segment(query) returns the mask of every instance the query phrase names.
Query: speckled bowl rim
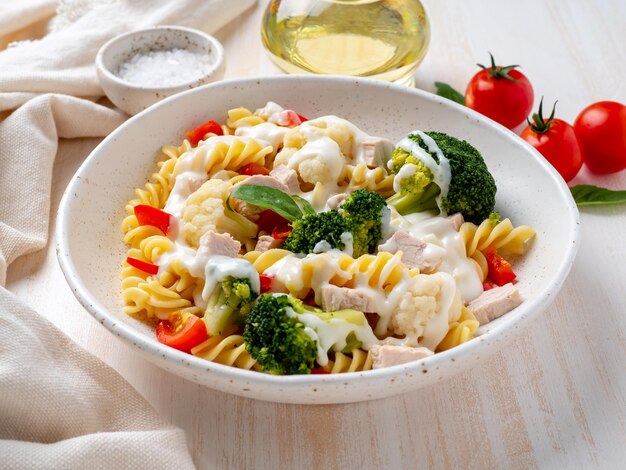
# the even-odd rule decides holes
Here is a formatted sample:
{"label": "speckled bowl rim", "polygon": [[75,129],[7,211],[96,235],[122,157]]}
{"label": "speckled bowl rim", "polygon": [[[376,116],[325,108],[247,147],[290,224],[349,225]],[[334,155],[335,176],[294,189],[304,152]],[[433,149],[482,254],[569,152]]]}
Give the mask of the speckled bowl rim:
{"label": "speckled bowl rim", "polygon": [[[375,383],[393,388],[393,378],[401,376],[414,377],[432,370],[451,366],[456,361],[455,366],[466,370],[470,365],[461,363],[472,360],[483,359],[498,350],[496,343],[510,341],[510,336],[547,308],[564,282],[572,266],[578,249],[580,233],[578,209],[565,182],[538,152],[512,132],[493,121],[463,106],[425,91],[382,82],[373,79],[336,76],[294,75],[225,80],[187,91],[165,99],[128,120],[102,141],[80,167],[66,189],[60,204],[56,230],[58,260],[68,283],[80,303],[105,327],[128,343],[152,356],[155,363],[164,368],[163,360],[176,362],[189,369],[189,374],[201,374],[207,371],[231,382],[278,389],[285,391],[318,384],[337,385],[348,383],[355,386]],[[128,325],[119,322],[89,291],[79,276],[70,255],[67,234],[72,228],[69,224],[70,199],[79,185],[82,172],[92,165],[99,150],[106,146],[129,127],[137,125],[146,114],[167,106],[174,100],[185,99],[189,95],[206,93],[213,88],[251,85],[260,81],[271,81],[288,86],[293,79],[313,82],[323,86],[327,83],[344,82],[358,85],[364,83],[371,87],[384,88],[397,87],[420,98],[454,110],[481,123],[510,141],[511,145],[519,146],[542,166],[544,171],[548,173],[564,202],[563,210],[567,212],[569,241],[563,259],[551,280],[536,297],[525,300],[516,310],[516,315],[505,316],[505,321],[487,330],[484,334],[454,348],[414,362],[375,370],[337,374],[278,376],[240,369],[211,362],[176,350],[149,339]],[[341,403],[361,401],[368,398],[332,400],[327,403]],[[302,399],[286,400],[272,400],[288,403],[305,403]],[[403,392],[399,390],[381,395],[388,396]],[[415,385],[414,390],[430,384]]]}
{"label": "speckled bowl rim", "polygon": [[[186,27],[163,25],[129,32],[121,34],[107,41],[99,50],[96,56],[95,62],[96,66],[107,78],[120,85],[133,90],[162,91],[173,91],[198,83],[199,80],[205,80],[209,78],[223,66],[225,59],[225,53],[223,45],[213,36],[200,30]],[[134,36],[149,33],[154,31],[178,31],[207,40],[211,45],[211,55],[215,56],[216,60],[210,67],[206,73],[199,77],[170,86],[162,86],[156,85],[148,86],[135,83],[124,80],[104,65],[104,58],[114,44],[128,40]]]}

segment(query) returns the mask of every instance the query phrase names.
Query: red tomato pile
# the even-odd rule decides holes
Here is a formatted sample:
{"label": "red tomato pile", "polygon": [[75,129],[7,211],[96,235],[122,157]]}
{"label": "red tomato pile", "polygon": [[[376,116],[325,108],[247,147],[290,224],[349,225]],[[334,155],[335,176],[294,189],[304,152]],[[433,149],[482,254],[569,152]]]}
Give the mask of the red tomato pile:
{"label": "red tomato pile", "polygon": [[514,129],[526,120],[529,125],[521,132],[521,138],[533,146],[548,160],[567,182],[574,178],[584,163],[592,173],[603,174],[617,172],[626,168],[626,106],[617,102],[605,101],[592,104],[583,110],[576,119],[573,126],[562,120],[554,117],[554,108],[549,118],[545,119],[542,114],[542,102],[538,112],[532,116],[533,122],[528,121],[528,116],[531,112],[534,99],[533,87],[525,75],[517,69],[518,65],[498,66],[490,53],[492,66],[488,67],[478,64],[481,69],[469,80],[464,97],[451,89],[452,98],[490,118],[510,129]]}

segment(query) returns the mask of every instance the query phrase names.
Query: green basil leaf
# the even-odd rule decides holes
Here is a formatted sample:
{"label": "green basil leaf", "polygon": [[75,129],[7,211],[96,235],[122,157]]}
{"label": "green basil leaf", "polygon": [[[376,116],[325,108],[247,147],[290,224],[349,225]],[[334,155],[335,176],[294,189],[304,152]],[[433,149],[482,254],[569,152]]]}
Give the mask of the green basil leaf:
{"label": "green basil leaf", "polygon": [[277,189],[264,186],[242,184],[232,191],[230,196],[262,208],[272,210],[288,220],[293,222],[303,216],[302,211],[291,196]]}
{"label": "green basil leaf", "polygon": [[610,205],[626,203],[626,190],[617,191],[592,185],[578,185],[570,188],[572,194],[577,205],[582,206]]}
{"label": "green basil leaf", "polygon": [[444,97],[462,105],[465,105],[464,95],[459,92],[446,83],[440,82],[435,82],[436,92],[437,95]]}
{"label": "green basil leaf", "polygon": [[305,215],[311,215],[316,213],[315,209],[312,206],[308,201],[300,196],[296,195],[293,195],[292,198],[296,201],[303,211]]}

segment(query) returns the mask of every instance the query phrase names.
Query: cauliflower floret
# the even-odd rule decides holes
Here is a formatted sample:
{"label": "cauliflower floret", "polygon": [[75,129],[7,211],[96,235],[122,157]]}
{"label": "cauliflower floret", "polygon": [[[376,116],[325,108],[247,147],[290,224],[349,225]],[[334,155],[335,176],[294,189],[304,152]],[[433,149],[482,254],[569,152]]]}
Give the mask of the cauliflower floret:
{"label": "cauliflower floret", "polygon": [[274,167],[285,165],[296,171],[301,180],[314,185],[318,183],[336,183],[342,173],[345,166],[345,160],[337,143],[328,137],[321,137],[310,141],[301,148],[295,151],[292,147],[283,148],[276,158],[274,163]]}
{"label": "cauliflower floret", "polygon": [[353,145],[354,141],[354,129],[352,129],[347,121],[333,116],[328,116],[308,121],[286,133],[283,143],[285,147],[300,149],[310,141],[314,140],[321,137],[327,137],[333,140],[339,147],[342,154],[352,158]]}
{"label": "cauliflower floret", "polygon": [[354,139],[354,131],[349,127],[349,123],[333,116],[329,116],[305,122],[299,126],[287,132],[283,140],[283,147],[274,160],[274,167],[285,166],[295,170],[302,181],[314,185],[318,183],[336,183],[341,175],[346,163],[346,156],[352,158]]}
{"label": "cauliflower floret", "polygon": [[232,185],[227,181],[212,179],[203,184],[200,188],[189,196],[182,211],[182,235],[190,246],[197,248],[203,235],[210,231],[229,234],[242,243],[249,242],[251,238],[256,236],[258,229],[257,225],[235,212],[226,210],[225,203],[232,189]]}
{"label": "cauliflower floret", "polygon": [[462,304],[460,295],[452,277],[445,273],[437,273],[432,275],[420,274],[413,278],[403,295],[390,321],[390,329],[393,334],[404,337],[402,343],[408,347],[425,346],[433,350],[448,332],[449,321],[459,317]]}

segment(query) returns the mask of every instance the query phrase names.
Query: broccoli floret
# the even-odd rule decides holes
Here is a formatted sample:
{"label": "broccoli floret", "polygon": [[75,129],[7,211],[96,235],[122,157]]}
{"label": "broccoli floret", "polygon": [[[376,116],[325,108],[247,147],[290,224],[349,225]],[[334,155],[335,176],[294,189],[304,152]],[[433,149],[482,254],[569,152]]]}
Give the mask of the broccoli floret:
{"label": "broccoli floret", "polygon": [[405,171],[399,182],[399,192],[390,197],[387,202],[395,207],[398,212],[404,215],[410,213],[436,209],[437,205],[435,197],[440,193],[439,187],[434,183],[432,172],[424,163],[411,153],[398,146],[393,153],[391,163],[391,171],[397,174],[403,166],[407,165]]}
{"label": "broccoli floret", "polygon": [[222,281],[215,284],[215,286],[208,296],[207,305],[204,316],[204,321],[207,328],[207,333],[211,336],[221,335],[226,328],[233,325],[241,325],[251,309],[253,302],[259,294],[252,289],[249,278],[236,278],[229,276]]}
{"label": "broccoli floret", "polygon": [[326,241],[331,247],[341,250],[345,249],[345,244],[341,237],[343,233],[352,231],[352,225],[351,221],[344,217],[336,210],[333,210],[314,214],[308,214],[293,222],[293,230],[286,239],[283,248],[296,253],[313,253],[315,247],[319,242]]}
{"label": "broccoli floret", "polygon": [[388,210],[386,201],[382,196],[375,192],[369,191],[365,189],[358,189],[350,194],[346,199],[341,206],[341,211],[343,216],[351,221],[353,225],[352,231],[353,237],[353,257],[356,258],[369,252],[373,252],[382,238],[382,221],[385,214]]}
{"label": "broccoli floret", "polygon": [[305,333],[305,326],[293,312],[300,313],[304,311],[302,302],[287,295],[262,294],[247,317],[243,334],[246,344],[246,349],[258,363],[264,371],[274,374],[309,374],[317,356],[317,342]]}
{"label": "broccoli floret", "polygon": [[499,213],[500,212],[494,211],[489,215],[489,220],[492,226],[493,227],[497,226],[501,221],[501,217]]}
{"label": "broccoli floret", "polygon": [[[441,198],[441,211],[447,214],[461,213],[467,221],[478,223],[487,218],[494,208],[496,189],[495,182],[478,150],[466,142],[439,132],[427,132],[426,135],[433,139],[450,164],[451,179],[447,195]],[[417,157],[402,149],[395,149],[390,166],[393,173],[399,173],[405,164],[415,164],[414,171],[407,171],[407,177],[400,180],[400,192],[388,199],[388,203],[392,205],[403,215],[437,208],[437,198],[440,194],[440,189],[435,183],[432,173]],[[440,163],[437,153],[430,150],[418,134],[410,134],[409,138],[431,155],[436,163]]]}

